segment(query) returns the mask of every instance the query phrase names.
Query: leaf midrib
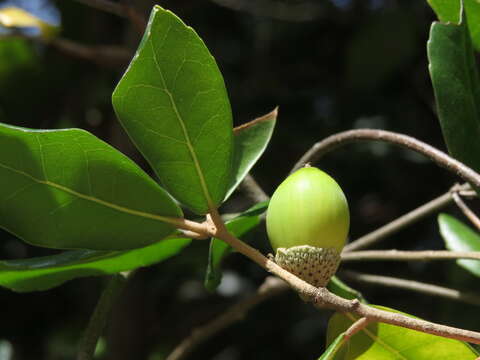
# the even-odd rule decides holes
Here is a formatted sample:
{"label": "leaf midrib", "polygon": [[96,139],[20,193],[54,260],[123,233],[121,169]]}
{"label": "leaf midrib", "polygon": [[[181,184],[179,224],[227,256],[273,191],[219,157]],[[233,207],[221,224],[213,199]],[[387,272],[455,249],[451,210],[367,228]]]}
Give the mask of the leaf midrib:
{"label": "leaf midrib", "polygon": [[184,121],[177,108],[176,103],[172,94],[167,87],[160,65],[158,61],[157,56],[153,43],[152,36],[149,41],[152,51],[154,61],[162,82],[164,91],[168,96],[178,122],[182,130],[185,140],[185,142],[192,158],[200,183],[201,187],[209,209],[211,212],[215,207],[215,206],[212,200],[199,162],[194,148],[192,144]]}
{"label": "leaf midrib", "polygon": [[14,172],[23,176],[39,184],[46,185],[70,194],[79,198],[96,203],[101,205],[127,214],[141,217],[155,220],[175,225],[177,224],[176,218],[158,215],[142,211],[136,210],[119,205],[100,199],[96,197],[84,194],[77,191],[51,181],[47,180],[43,180],[35,177],[21,170],[16,169],[1,163],[0,162],[0,167],[10,171]]}

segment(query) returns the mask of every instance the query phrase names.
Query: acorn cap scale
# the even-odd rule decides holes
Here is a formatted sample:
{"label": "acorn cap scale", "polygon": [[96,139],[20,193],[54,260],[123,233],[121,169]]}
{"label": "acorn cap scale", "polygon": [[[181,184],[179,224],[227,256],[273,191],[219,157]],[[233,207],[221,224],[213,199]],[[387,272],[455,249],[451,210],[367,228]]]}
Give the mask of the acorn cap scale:
{"label": "acorn cap scale", "polygon": [[275,262],[286,270],[292,273],[312,285],[318,287],[323,287],[327,285],[330,279],[336,272],[340,262],[340,256],[337,250],[333,248],[318,248],[305,245],[293,247],[287,249],[283,248],[278,248],[275,257]]}

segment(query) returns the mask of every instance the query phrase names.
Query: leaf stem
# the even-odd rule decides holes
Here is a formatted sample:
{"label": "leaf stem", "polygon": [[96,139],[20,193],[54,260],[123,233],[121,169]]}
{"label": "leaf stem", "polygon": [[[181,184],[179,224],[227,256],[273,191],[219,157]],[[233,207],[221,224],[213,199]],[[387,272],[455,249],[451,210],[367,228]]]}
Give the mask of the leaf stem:
{"label": "leaf stem", "polygon": [[77,360],[89,360],[93,359],[94,354],[98,340],[102,333],[106,323],[111,308],[116,297],[121,291],[125,285],[127,280],[124,276],[120,274],[111,276],[95,308],[79,345],[79,350],[77,356]]}
{"label": "leaf stem", "polygon": [[[354,335],[365,328],[371,322],[368,318],[362,317],[354,322],[345,332],[344,338],[344,342],[346,342]],[[352,320],[356,320],[353,317],[352,315]]]}
{"label": "leaf stem", "polygon": [[144,32],[147,23],[145,18],[135,10],[132,6],[108,0],[75,0],[78,2],[83,4],[97,9],[106,12],[113,14],[120,17],[124,17],[130,20],[140,34]]}

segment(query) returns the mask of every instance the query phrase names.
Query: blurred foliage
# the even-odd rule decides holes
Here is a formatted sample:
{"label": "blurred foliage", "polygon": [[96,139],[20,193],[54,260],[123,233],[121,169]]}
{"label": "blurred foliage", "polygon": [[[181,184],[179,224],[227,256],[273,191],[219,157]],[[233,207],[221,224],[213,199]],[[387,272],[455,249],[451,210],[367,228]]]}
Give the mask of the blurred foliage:
{"label": "blurred foliage", "polygon": [[[406,133],[445,150],[433,100],[432,87],[428,76],[426,46],[430,24],[436,17],[425,1],[405,0],[328,0],[313,16],[294,21],[270,15],[268,11],[238,11],[212,2],[189,0],[166,0],[157,2],[176,13],[199,33],[215,57],[224,76],[236,126],[264,114],[279,104],[279,116],[272,142],[252,173],[268,194],[284,179],[295,162],[313,143],[338,131],[361,127],[374,127]],[[266,275],[259,267],[238,255],[229,256],[224,265],[228,272],[215,295],[209,295],[202,285],[208,258],[208,242],[197,241],[185,250],[183,254],[164,263],[138,271],[119,300],[106,333],[103,359],[162,359],[192,329],[210,319],[234,302],[254,291]],[[117,66],[74,56],[64,48],[36,39],[2,37],[0,41],[0,121],[10,124],[38,128],[80,127],[90,131],[119,149],[152,173],[119,126],[110,103],[111,94],[127,63]],[[356,238],[446,191],[456,179],[423,158],[404,150],[377,143],[364,143],[346,147],[326,156],[318,165],[334,176],[345,191],[351,208],[351,237]],[[49,292],[20,294],[0,289],[0,306],[3,310],[0,338],[10,344],[16,360],[44,359],[53,360],[72,359],[77,342],[103,286],[102,277],[74,280]],[[191,358],[225,360],[250,359],[314,359],[323,351],[329,313],[317,311],[290,293],[273,299],[253,310],[244,320],[199,347]],[[28,0],[23,3],[56,5],[63,21],[57,39],[66,39],[89,47],[122,46],[133,54],[141,36],[127,19],[87,7],[74,0],[50,1]],[[370,301],[411,313],[420,317],[466,328],[476,328],[475,307],[397,290],[370,287],[359,289]],[[426,263],[361,264],[362,271],[393,275],[463,289],[474,288],[479,280],[453,263]],[[378,247],[420,250],[442,248],[443,244],[433,216],[392,237]],[[54,254],[51,250],[29,247],[3,231],[0,235],[0,259],[16,259]],[[222,209],[226,212],[240,212],[252,205],[236,192]],[[271,251],[266,244],[264,229],[248,234],[248,240],[264,253]],[[140,14],[147,16],[155,1],[140,0],[133,2]],[[305,1],[272,0],[288,7]]]}

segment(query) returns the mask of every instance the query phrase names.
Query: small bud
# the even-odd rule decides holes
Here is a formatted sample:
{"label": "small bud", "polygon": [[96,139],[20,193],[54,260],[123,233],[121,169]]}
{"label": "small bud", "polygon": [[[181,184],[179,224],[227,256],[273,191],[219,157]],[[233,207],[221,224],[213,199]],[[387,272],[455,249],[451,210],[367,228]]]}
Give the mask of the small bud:
{"label": "small bud", "polygon": [[279,186],[273,195],[268,208],[266,221],[268,234],[272,247],[276,251],[275,260],[281,267],[291,272],[316,287],[324,287],[337,270],[340,260],[340,254],[345,243],[349,227],[349,214],[347,201],[340,187],[329,175],[314,167],[304,167],[291,175]]}

